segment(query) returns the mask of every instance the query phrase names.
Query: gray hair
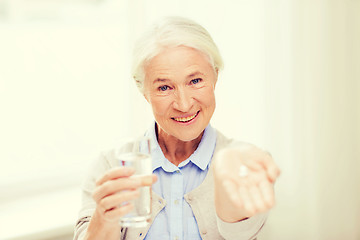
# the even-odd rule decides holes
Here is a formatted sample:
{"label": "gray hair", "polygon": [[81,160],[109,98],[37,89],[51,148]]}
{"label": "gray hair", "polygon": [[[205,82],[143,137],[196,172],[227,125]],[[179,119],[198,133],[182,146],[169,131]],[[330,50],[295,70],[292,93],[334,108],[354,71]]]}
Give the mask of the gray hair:
{"label": "gray hair", "polygon": [[207,30],[197,23],[189,19],[181,17],[166,17],[156,24],[137,41],[134,47],[132,69],[132,75],[140,92],[144,93],[145,69],[146,64],[150,62],[152,58],[153,58],[166,48],[172,47],[183,46],[190,47],[198,50],[208,56],[210,64],[211,64],[216,72],[220,71],[223,67],[223,62],[221,56],[217,47]]}

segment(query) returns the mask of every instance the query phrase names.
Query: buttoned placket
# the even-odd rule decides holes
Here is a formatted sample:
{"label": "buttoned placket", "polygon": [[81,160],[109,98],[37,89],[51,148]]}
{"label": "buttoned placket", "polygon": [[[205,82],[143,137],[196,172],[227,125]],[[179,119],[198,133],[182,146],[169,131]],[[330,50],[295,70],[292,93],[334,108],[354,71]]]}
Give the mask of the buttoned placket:
{"label": "buttoned placket", "polygon": [[171,193],[170,214],[171,217],[170,222],[170,239],[173,240],[182,240],[183,238],[183,231],[182,233],[183,225],[183,216],[182,218],[183,210],[183,194],[184,196],[183,189],[183,176],[180,170],[178,168],[172,175],[171,182],[172,180],[172,186],[177,186],[172,188]]}

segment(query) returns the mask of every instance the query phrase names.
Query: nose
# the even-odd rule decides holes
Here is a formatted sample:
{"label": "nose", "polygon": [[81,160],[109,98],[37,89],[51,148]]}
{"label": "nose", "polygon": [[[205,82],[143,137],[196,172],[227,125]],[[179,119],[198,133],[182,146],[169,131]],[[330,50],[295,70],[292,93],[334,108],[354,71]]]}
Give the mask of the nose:
{"label": "nose", "polygon": [[176,110],[183,112],[188,112],[191,108],[193,104],[193,99],[190,93],[185,89],[177,89],[177,91],[175,93],[175,97],[173,105]]}

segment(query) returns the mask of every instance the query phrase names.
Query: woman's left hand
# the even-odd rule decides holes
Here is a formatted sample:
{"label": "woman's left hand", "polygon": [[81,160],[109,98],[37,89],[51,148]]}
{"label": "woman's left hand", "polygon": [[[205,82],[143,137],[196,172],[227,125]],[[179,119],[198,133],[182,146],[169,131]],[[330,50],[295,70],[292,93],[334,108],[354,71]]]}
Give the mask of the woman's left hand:
{"label": "woman's left hand", "polygon": [[216,154],[214,161],[212,165],[214,173],[215,197],[215,205],[217,214],[224,222],[235,222],[240,221],[259,213],[267,211],[273,207],[275,203],[275,198],[273,184],[281,172],[274,162],[270,154],[252,145],[247,145],[242,147],[236,148],[223,149]]}

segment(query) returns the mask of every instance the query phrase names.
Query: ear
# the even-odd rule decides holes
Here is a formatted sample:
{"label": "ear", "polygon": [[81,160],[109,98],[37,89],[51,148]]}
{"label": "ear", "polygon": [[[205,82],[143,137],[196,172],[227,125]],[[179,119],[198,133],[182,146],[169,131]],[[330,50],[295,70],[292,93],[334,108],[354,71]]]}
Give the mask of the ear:
{"label": "ear", "polygon": [[215,72],[215,80],[213,88],[215,89],[218,78],[218,75],[219,71],[216,67]]}

